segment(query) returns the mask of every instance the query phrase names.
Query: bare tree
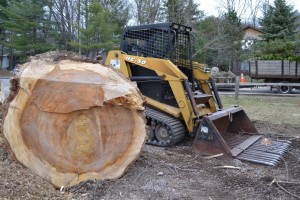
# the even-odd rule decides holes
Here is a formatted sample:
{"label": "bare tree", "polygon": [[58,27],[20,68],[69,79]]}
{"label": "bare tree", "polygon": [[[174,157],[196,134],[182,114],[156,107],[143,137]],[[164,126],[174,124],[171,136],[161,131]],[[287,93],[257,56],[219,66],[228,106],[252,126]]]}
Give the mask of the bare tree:
{"label": "bare tree", "polygon": [[185,20],[184,20],[186,25],[191,26],[193,27],[200,19],[204,17],[204,12],[201,10],[199,10],[199,4],[194,1],[196,0],[188,0],[187,2],[186,0],[185,10],[184,15],[185,13]]}
{"label": "bare tree", "polygon": [[[75,27],[78,23],[80,20],[79,14],[77,9],[76,8],[76,4],[80,9],[80,1],[74,0],[52,0],[52,3],[50,11],[52,12],[51,15],[56,23],[57,30],[58,30],[61,35],[61,45],[63,45],[63,48],[68,49],[68,44],[71,40],[75,40],[76,35],[78,35],[78,27]],[[74,20],[77,20],[77,24],[75,23],[76,21]],[[79,6],[78,4],[79,1]]]}
{"label": "bare tree", "polygon": [[249,18],[249,22],[251,22],[251,24],[255,27],[257,26],[258,14],[260,10],[261,12],[263,5],[263,1],[259,0],[249,0],[248,4],[249,4],[250,13]]}
{"label": "bare tree", "polygon": [[219,4],[219,6],[218,8],[220,13],[222,14],[228,12],[230,10],[234,10],[237,14],[237,15],[240,19],[245,13],[247,9],[248,1],[249,0],[218,0]]}
{"label": "bare tree", "polygon": [[137,24],[149,24],[154,23],[160,21],[162,13],[161,8],[162,4],[162,0],[134,0],[133,5],[136,9],[132,9],[133,11],[133,15],[135,19]]}
{"label": "bare tree", "polygon": [[260,12],[263,5],[263,1],[259,0],[218,0],[219,8],[218,6],[219,12],[222,15],[230,10],[234,10],[237,14],[238,17],[243,20],[244,23],[249,23],[255,26],[256,26],[257,22],[257,17],[259,12]]}

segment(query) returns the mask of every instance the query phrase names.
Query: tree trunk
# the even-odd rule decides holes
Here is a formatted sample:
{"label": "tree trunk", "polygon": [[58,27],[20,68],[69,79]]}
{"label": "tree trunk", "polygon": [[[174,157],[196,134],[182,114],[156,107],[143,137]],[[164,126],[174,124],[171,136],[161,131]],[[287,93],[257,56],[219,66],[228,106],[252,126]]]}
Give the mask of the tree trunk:
{"label": "tree trunk", "polygon": [[143,146],[146,135],[145,122],[142,114],[143,102],[141,95],[135,85],[134,85],[111,68],[95,63],[89,63],[70,53],[49,52],[31,58],[31,61],[21,66],[19,78],[15,78],[13,90],[6,102],[6,108],[2,133],[16,159],[36,173],[58,187],[69,187],[89,179],[112,179],[121,176],[129,164],[137,158]]}

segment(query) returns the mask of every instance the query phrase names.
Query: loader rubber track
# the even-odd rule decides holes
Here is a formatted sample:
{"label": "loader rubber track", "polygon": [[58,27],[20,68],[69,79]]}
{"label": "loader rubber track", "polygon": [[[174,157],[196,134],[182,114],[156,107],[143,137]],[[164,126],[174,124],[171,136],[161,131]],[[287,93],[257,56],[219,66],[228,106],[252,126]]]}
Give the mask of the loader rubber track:
{"label": "loader rubber track", "polygon": [[169,140],[165,141],[159,141],[159,140],[155,138],[151,139],[148,139],[146,143],[152,145],[165,147],[167,146],[171,146],[181,141],[185,136],[185,132],[186,132],[184,124],[179,120],[156,110],[146,107],[145,114],[146,112],[146,117],[148,121],[154,120],[154,122],[156,126],[161,125],[165,127],[168,131],[170,138]]}

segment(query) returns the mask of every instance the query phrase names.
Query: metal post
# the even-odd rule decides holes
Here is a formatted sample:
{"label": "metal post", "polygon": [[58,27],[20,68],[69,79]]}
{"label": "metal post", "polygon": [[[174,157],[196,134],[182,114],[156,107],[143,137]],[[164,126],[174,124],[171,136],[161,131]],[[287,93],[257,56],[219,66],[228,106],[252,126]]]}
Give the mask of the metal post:
{"label": "metal post", "polygon": [[191,103],[194,114],[198,117],[199,117],[199,113],[197,108],[197,104],[196,103],[191,89],[189,84],[188,80],[184,80],[184,82],[183,80],[184,86],[186,90],[186,91]]}
{"label": "metal post", "polygon": [[282,60],[281,63],[281,69],[282,73],[281,74],[281,78],[284,78],[284,60]]}
{"label": "metal post", "polygon": [[256,68],[255,76],[257,79],[258,75],[258,60],[255,60],[255,70]]}
{"label": "metal post", "polygon": [[210,79],[210,83],[212,90],[213,91],[216,102],[220,110],[221,108],[222,110],[223,106],[220,99],[218,92],[213,79],[211,77]]}
{"label": "metal post", "polygon": [[296,61],[295,68],[295,78],[298,78],[298,61]]}
{"label": "metal post", "polygon": [[236,80],[235,89],[235,97],[236,103],[238,106],[238,102],[239,90],[240,78],[237,76],[236,75],[235,82]]}
{"label": "metal post", "polygon": [[192,91],[195,91],[195,83],[193,70],[192,57],[192,45],[191,41],[190,34],[188,34],[188,43],[189,63],[192,76],[191,79],[192,77]]}

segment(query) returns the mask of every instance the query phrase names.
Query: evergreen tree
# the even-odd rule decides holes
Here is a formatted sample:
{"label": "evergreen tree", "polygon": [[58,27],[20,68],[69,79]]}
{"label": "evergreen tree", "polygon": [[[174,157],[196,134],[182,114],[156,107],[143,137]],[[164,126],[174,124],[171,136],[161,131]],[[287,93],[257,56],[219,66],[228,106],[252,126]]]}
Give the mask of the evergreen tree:
{"label": "evergreen tree", "polygon": [[258,45],[257,51],[255,52],[257,57],[261,59],[268,60],[284,60],[282,59],[293,61],[300,61],[300,56],[298,55],[300,43],[300,40],[286,40],[274,39],[276,40],[271,40],[268,42],[263,42],[259,44]]}
{"label": "evergreen tree", "polygon": [[166,17],[167,21],[171,22],[184,23],[184,1],[178,0],[166,0],[164,4]]}
{"label": "evergreen tree", "polygon": [[189,1],[181,0],[166,0],[163,5],[164,5],[165,14],[166,16],[166,20],[170,22],[174,22],[192,26],[197,22],[204,16],[204,12],[198,9],[198,4],[193,0],[187,0]]}
{"label": "evergreen tree", "polygon": [[185,6],[185,12],[184,10],[185,16],[185,21],[184,23],[189,26],[193,26],[193,25],[204,17],[204,12],[200,10],[199,9],[199,4],[195,3],[195,1],[193,0],[187,0]]}
{"label": "evergreen tree", "polygon": [[44,18],[44,2],[36,0],[28,0],[24,1],[10,0],[6,7],[0,5],[0,14],[2,19],[5,19],[1,25],[1,29],[5,30],[6,36],[1,42],[2,45],[9,47],[12,51],[17,50],[15,51],[21,52],[21,56],[30,55],[47,51],[53,47],[53,45],[47,43],[48,33],[49,33],[47,21]]}
{"label": "evergreen tree", "polygon": [[[4,14],[3,16],[0,12],[1,15],[0,16],[0,41],[5,41],[6,37],[6,30],[4,28],[3,24],[6,20],[7,22],[7,18]],[[7,6],[7,1],[5,0],[0,0],[0,7],[2,8],[6,8]],[[5,54],[4,53],[4,47],[5,46],[1,45],[1,55]]]}
{"label": "evergreen tree", "polygon": [[209,16],[200,21],[195,27],[194,32],[196,35],[196,40],[195,44],[196,48],[196,51],[194,55],[194,59],[200,62],[208,64],[210,66],[217,66],[219,65],[218,52],[219,50],[218,41],[222,41],[219,37],[219,32],[220,22],[219,18],[213,16]]}
{"label": "evergreen tree", "polygon": [[238,70],[240,59],[242,43],[241,43],[243,36],[243,34],[241,30],[241,20],[239,19],[235,10],[228,10],[228,12],[224,14],[221,33],[223,35],[222,40],[224,40],[220,43],[222,46],[222,54],[223,62],[229,65],[229,70],[236,71]]}
{"label": "evergreen tree", "polygon": [[299,50],[299,38],[297,38],[297,34],[296,30],[297,26],[296,19],[297,21],[297,16],[296,11],[293,11],[293,6],[288,5],[285,0],[274,0],[274,6],[269,5],[265,10],[263,18],[260,21],[262,26],[263,36],[264,41],[261,42],[257,45],[255,55],[261,59],[274,60],[288,59],[289,60],[299,60],[299,56],[296,55]]}
{"label": "evergreen tree", "polygon": [[98,53],[104,50],[109,50],[114,48],[118,48],[117,44],[119,44],[119,38],[118,38],[120,27],[122,20],[114,18],[115,19],[111,18],[113,11],[104,6],[98,1],[93,1],[91,5],[88,7],[89,13],[87,24],[88,24],[86,28],[80,29],[81,34],[80,38],[81,38],[80,42],[74,41],[70,42],[71,46],[76,48],[80,48],[84,54],[91,57],[95,57]]}
{"label": "evergreen tree", "polygon": [[[5,0],[0,0],[0,6],[1,8],[5,8],[9,5],[7,5],[7,1]],[[1,14],[0,17],[0,23],[2,24],[7,20],[6,16]],[[3,29],[3,26],[0,26],[0,32],[1,38],[3,38],[3,34],[5,34],[5,29]]]}
{"label": "evergreen tree", "polygon": [[100,1],[102,5],[108,13],[108,23],[112,25],[113,23],[114,27],[114,35],[120,35],[123,29],[126,25],[128,22],[130,18],[129,13],[129,6],[127,2],[128,1],[120,0],[100,0]]}
{"label": "evergreen tree", "polygon": [[162,1],[164,0],[134,0],[134,7],[137,9],[134,9],[133,15],[137,24],[153,24],[153,23],[161,21],[163,10],[161,7],[162,5]]}
{"label": "evergreen tree", "polygon": [[274,2],[274,6],[269,5],[264,13],[263,17],[260,21],[262,28],[261,30],[264,32],[263,37],[266,41],[277,39],[281,39],[288,40],[294,39],[296,34],[296,31],[295,31],[297,27],[296,22],[297,16],[295,11],[293,11],[293,7],[287,4],[285,0],[275,0]]}
{"label": "evergreen tree", "polygon": [[[6,37],[6,31],[3,26],[0,25],[0,33],[1,49],[1,56],[3,56],[6,52],[5,53],[5,48],[2,42],[3,41],[5,41]],[[7,1],[5,0],[0,0],[0,6],[6,8],[7,6]],[[7,20],[6,16],[0,15],[0,24],[2,24]],[[2,65],[3,59],[0,59],[0,63],[2,67]]]}
{"label": "evergreen tree", "polygon": [[242,49],[242,42],[243,34],[241,30],[242,25],[241,20],[237,15],[236,11],[229,9],[223,16],[219,17],[212,17],[214,16],[207,17],[199,22],[196,27],[196,40],[197,38],[196,47],[196,53],[194,57],[196,59],[200,62],[204,62],[210,66],[217,66],[225,70],[238,71],[238,67],[241,59]]}

